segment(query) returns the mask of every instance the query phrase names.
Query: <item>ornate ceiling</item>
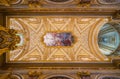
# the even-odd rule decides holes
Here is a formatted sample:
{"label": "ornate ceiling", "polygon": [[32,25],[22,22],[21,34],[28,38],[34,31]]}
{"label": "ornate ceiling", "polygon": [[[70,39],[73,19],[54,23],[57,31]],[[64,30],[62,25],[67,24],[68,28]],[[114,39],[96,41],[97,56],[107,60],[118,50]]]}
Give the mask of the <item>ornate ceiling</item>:
{"label": "ornate ceiling", "polygon": [[[102,25],[103,25],[108,22],[111,17],[116,19],[120,19],[120,1],[118,0],[109,0],[111,1],[105,0],[0,0],[0,13],[4,16],[8,16],[6,22],[7,23],[6,27],[14,29],[18,31],[18,36],[20,36],[21,40],[20,45],[19,43],[19,48],[7,54],[7,62],[28,62],[32,61],[33,62],[50,62],[54,61],[54,62],[58,61],[61,62],[65,61],[69,62],[73,61],[74,62],[100,62],[109,61],[109,58],[102,54],[99,49],[98,43],[98,34]],[[49,32],[55,32],[59,33],[61,32],[72,33],[70,34],[74,36],[75,42],[71,45],[73,46],[65,47],[60,46],[56,47],[47,47],[44,43],[44,35],[48,33]],[[13,15],[14,16],[9,16],[9,15]]]}
{"label": "ornate ceiling", "polygon": [[[88,17],[64,16],[23,16],[8,16],[7,20],[7,24],[8,28],[17,30],[19,35],[20,34],[22,35],[20,40],[24,42],[23,43],[22,46],[19,46],[18,49],[12,51],[7,54],[7,61],[10,62],[51,62],[74,62],[102,62],[107,61],[110,59],[108,58],[100,52],[97,40],[99,31],[103,24],[104,24],[109,21],[109,18],[97,17]],[[55,33],[67,32],[71,33],[74,37],[74,41],[75,41],[72,46],[64,47],[66,46],[54,46],[50,47],[45,45],[44,40],[44,36],[45,34],[51,32],[57,32]]]}

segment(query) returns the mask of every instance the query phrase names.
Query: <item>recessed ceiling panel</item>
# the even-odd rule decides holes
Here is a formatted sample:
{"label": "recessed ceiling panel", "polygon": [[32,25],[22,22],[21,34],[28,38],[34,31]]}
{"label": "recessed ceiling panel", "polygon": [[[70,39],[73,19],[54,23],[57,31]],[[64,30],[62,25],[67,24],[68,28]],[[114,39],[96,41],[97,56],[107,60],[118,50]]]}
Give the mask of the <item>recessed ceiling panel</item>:
{"label": "recessed ceiling panel", "polygon": [[[108,58],[102,54],[99,50],[98,44],[97,41],[99,30],[104,23],[108,22],[108,18],[90,17],[84,17],[76,16],[78,17],[72,16],[29,16],[23,16],[18,17],[14,16],[9,16],[7,19],[7,23],[8,28],[10,28],[14,29],[18,31],[18,35],[21,35],[21,40],[22,44],[15,50],[8,53],[7,54],[7,62],[99,62],[108,61]],[[71,45],[67,46],[57,45],[58,46],[51,45],[53,46],[47,46],[44,41],[46,40],[44,39],[51,40],[55,40],[54,44],[55,43],[61,43],[65,41],[57,42],[55,42],[62,38],[66,37],[67,36],[66,40],[67,39],[71,41]],[[53,33],[57,35],[57,34],[62,36],[61,37],[57,36],[53,37],[51,37]],[[47,35],[50,37],[47,38],[44,37]],[[47,34],[50,34],[50,36],[49,35]]]}

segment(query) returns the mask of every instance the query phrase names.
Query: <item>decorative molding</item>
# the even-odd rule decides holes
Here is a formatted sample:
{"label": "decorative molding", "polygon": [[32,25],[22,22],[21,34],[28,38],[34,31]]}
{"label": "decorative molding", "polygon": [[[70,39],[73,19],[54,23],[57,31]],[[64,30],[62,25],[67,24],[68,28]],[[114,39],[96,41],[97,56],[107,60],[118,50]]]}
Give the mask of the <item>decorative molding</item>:
{"label": "decorative molding", "polygon": [[99,15],[97,14],[101,15],[104,14],[109,16],[109,14],[112,15],[115,13],[115,10],[119,10],[120,5],[117,5],[115,4],[111,6],[112,5],[102,5],[94,3],[95,2],[97,1],[95,0],[96,1],[92,0],[69,0],[61,2],[57,2],[48,0],[8,0],[10,1],[6,0],[1,0],[0,7],[0,12],[6,12],[8,14],[9,12],[18,14],[19,13],[24,13],[22,12],[28,13],[35,12],[33,13],[42,12],[40,13],[45,12],[45,13],[48,12],[56,12],[54,13],[58,12],[57,13],[61,12],[59,13],[64,12],[69,12],[67,13],[73,12],[74,15],[74,12],[88,15],[88,14],[92,15],[90,14],[97,15],[95,14]]}

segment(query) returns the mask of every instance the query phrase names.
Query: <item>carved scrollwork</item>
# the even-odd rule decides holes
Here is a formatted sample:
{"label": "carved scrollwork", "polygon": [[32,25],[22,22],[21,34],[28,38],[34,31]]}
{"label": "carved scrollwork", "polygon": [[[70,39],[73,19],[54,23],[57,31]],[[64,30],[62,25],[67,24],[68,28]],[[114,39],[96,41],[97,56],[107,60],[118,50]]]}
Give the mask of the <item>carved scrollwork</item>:
{"label": "carved scrollwork", "polygon": [[0,0],[0,4],[1,3],[5,6],[10,6],[10,4],[8,0]]}
{"label": "carved scrollwork", "polygon": [[28,3],[29,8],[40,8],[42,6],[39,0],[29,0]]}
{"label": "carved scrollwork", "polygon": [[42,76],[42,72],[36,71],[29,71],[28,74],[30,78],[38,78],[41,74]]}
{"label": "carved scrollwork", "polygon": [[90,79],[90,72],[86,71],[87,72],[77,72],[77,75],[82,79],[87,79],[85,78]]}
{"label": "carved scrollwork", "polygon": [[78,7],[89,7],[90,5],[91,0],[81,0],[78,5]]}
{"label": "carved scrollwork", "polygon": [[17,48],[16,43],[17,45],[20,41],[20,37],[15,34],[18,32],[13,29],[8,29],[1,26],[0,27],[0,47],[1,53],[4,52],[5,52],[16,49]]}

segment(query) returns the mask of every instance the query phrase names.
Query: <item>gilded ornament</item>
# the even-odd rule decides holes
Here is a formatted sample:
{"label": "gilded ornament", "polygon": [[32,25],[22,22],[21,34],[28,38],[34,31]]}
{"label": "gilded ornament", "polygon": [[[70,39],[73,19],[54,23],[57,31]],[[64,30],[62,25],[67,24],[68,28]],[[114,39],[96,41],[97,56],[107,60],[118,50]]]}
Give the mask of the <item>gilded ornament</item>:
{"label": "gilded ornament", "polygon": [[81,7],[90,7],[90,0],[87,1],[81,0],[79,4],[76,6]]}
{"label": "gilded ornament", "polygon": [[40,8],[42,6],[40,2],[39,1],[39,0],[34,1],[32,0],[31,0],[28,2],[29,8],[33,9],[36,8]]}
{"label": "gilded ornament", "polygon": [[9,0],[0,0],[0,4],[1,3],[6,6],[10,6]]}
{"label": "gilded ornament", "polygon": [[10,29],[0,26],[0,54],[3,54],[5,52],[9,52],[7,51],[13,50],[17,48],[16,43],[17,45],[20,41],[20,37],[16,35],[17,33],[18,32],[13,29]]}
{"label": "gilded ornament", "polygon": [[29,77],[39,77],[42,73],[43,72],[35,71],[29,71],[28,73]]}
{"label": "gilded ornament", "polygon": [[86,72],[81,71],[83,72],[77,72],[77,75],[81,77],[82,76],[90,76],[90,72],[86,71]]}

